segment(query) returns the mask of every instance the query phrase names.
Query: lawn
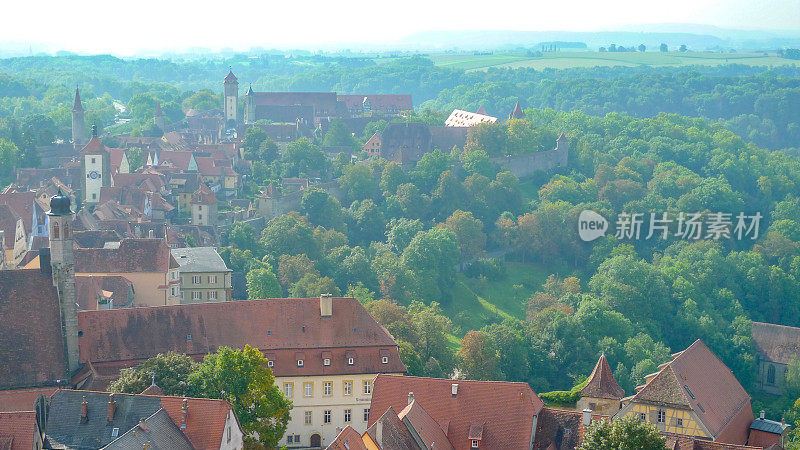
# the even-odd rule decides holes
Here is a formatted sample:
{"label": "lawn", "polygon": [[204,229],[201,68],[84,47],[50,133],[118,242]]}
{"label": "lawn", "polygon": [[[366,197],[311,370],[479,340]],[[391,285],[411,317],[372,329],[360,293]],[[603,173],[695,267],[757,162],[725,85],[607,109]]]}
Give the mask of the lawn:
{"label": "lawn", "polygon": [[461,329],[460,336],[470,330],[477,330],[488,324],[501,322],[507,318],[524,319],[527,301],[533,294],[539,290],[546,279],[552,272],[538,265],[513,262],[507,262],[507,275],[505,279],[496,281],[469,278],[461,274],[457,274],[457,283],[453,290],[453,298],[448,304],[443,306],[445,315],[453,320],[453,323]]}
{"label": "lawn", "polygon": [[773,55],[764,55],[760,53],[736,53],[674,52],[663,53],[651,51],[651,52],[560,52],[545,53],[543,57],[528,57],[521,53],[497,53],[490,55],[435,55],[431,57],[437,66],[448,67],[464,70],[485,70],[490,67],[509,68],[527,67],[541,70],[546,68],[561,69],[577,67],[610,66],[651,66],[656,67],[671,66],[737,64],[746,64],[759,66],[800,65],[800,61],[783,59]]}

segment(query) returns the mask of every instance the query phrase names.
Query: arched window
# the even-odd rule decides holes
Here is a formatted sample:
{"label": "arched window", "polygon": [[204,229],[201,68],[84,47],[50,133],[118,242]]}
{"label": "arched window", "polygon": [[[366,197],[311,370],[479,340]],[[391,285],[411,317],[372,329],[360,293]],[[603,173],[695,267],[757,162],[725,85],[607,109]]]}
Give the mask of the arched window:
{"label": "arched window", "polygon": [[776,372],[775,367],[774,365],[770,364],[767,371],[767,383],[771,385],[775,385],[775,376]]}
{"label": "arched window", "polygon": [[53,225],[53,233],[52,231],[53,236],[52,237],[56,239],[58,239],[60,236],[59,230],[59,226],[57,222],[56,221]]}
{"label": "arched window", "polygon": [[69,238],[70,234],[69,225],[68,223],[65,223],[64,228],[64,238]]}

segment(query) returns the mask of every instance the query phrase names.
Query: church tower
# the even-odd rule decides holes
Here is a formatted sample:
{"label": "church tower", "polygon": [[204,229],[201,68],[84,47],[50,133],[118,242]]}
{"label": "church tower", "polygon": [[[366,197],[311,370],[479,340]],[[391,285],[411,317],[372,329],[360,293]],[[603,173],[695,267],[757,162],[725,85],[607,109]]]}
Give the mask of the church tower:
{"label": "church tower", "polygon": [[92,127],[92,137],[80,152],[80,159],[83,176],[81,178],[81,185],[84,203],[89,204],[97,204],[99,201],[102,187],[111,185],[110,164],[110,153],[106,147],[97,136],[97,128],[94,124]]}
{"label": "church tower", "polygon": [[72,111],[72,137],[73,145],[76,150],[81,149],[87,142],[84,116],[84,112],[78,88],[75,91],[74,103]]}
{"label": "church tower", "polygon": [[157,127],[163,132],[165,132],[165,120],[160,103],[159,101],[156,106],[154,118],[154,122]]}
{"label": "church tower", "polygon": [[245,124],[253,124],[256,120],[255,95],[252,89],[252,86],[250,86],[246,94],[245,107],[245,115],[244,120]]}
{"label": "church tower", "polygon": [[72,226],[73,216],[70,205],[70,198],[62,193],[60,189],[50,200],[50,210],[47,214],[49,219],[50,261],[53,284],[57,289],[59,300],[62,332],[66,348],[68,371],[71,376],[78,370],[79,358],[77,304],[74,263]]}
{"label": "church tower", "polygon": [[224,103],[225,125],[226,129],[236,128],[238,124],[238,115],[237,111],[238,99],[238,80],[230,69],[229,72],[225,78],[223,83],[224,89]]}

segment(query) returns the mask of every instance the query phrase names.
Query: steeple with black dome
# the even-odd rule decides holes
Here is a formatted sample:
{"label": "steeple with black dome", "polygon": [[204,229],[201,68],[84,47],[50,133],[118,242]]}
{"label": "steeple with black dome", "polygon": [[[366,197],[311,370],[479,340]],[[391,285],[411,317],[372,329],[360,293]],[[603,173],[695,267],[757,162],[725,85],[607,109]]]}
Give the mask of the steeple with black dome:
{"label": "steeple with black dome", "polygon": [[69,197],[63,194],[59,187],[57,194],[50,198],[50,210],[46,215],[53,216],[59,216],[68,215],[72,214],[71,207],[71,201]]}

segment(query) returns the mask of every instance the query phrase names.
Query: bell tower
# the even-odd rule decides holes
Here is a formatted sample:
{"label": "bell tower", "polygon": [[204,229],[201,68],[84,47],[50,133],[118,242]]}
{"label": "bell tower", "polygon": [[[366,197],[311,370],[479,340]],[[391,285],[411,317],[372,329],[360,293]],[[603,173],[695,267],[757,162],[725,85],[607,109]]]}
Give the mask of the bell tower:
{"label": "bell tower", "polygon": [[84,116],[84,112],[78,88],[76,87],[73,107],[72,112],[72,137],[73,145],[76,150],[80,150],[87,142]]}
{"label": "bell tower", "polygon": [[47,213],[49,220],[50,261],[53,284],[57,289],[60,307],[62,335],[64,339],[68,372],[71,376],[78,370],[79,358],[78,333],[77,302],[75,279],[72,226],[73,214],[70,205],[70,198],[60,191],[50,199],[50,209]]}
{"label": "bell tower", "polygon": [[230,69],[224,80],[223,84],[224,88],[224,104],[225,126],[226,129],[236,128],[238,124],[238,80]]}

